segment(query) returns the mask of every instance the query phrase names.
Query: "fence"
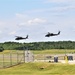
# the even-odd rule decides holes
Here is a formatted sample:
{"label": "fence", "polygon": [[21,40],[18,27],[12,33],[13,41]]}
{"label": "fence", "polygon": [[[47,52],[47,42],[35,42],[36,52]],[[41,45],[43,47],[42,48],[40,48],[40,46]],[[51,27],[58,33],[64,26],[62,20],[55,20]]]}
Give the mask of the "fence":
{"label": "fence", "polygon": [[0,68],[4,68],[16,65],[22,63],[26,62],[25,61],[25,53],[22,49],[22,51],[16,50],[5,51],[7,50],[3,51],[5,52],[0,53]]}
{"label": "fence", "polygon": [[0,68],[5,68],[9,67],[23,63],[32,62],[34,61],[34,57],[32,52],[28,50],[5,50],[5,51],[0,53]]}
{"label": "fence", "polygon": [[[37,62],[50,62],[50,61],[54,62],[54,59],[57,58],[59,62],[60,61],[62,61],[60,60],[65,61],[65,54],[56,54],[58,55],[52,54],[35,54],[34,57],[34,61]],[[71,61],[75,60],[75,54],[67,54],[68,59],[67,57],[68,62],[69,61]]]}
{"label": "fence", "polygon": [[[45,62],[49,62],[54,61],[54,57],[58,57],[57,61],[64,60],[65,60],[64,56],[66,55],[64,54],[58,54],[57,56],[52,54],[53,55],[49,54],[36,54],[32,55],[34,54],[30,51],[28,50],[11,50],[9,51],[5,50],[5,51],[0,53],[0,68],[5,68],[9,67],[23,63],[32,62],[41,62],[39,61]],[[73,61],[74,59],[75,61],[75,54],[70,55],[69,53],[68,56],[71,56]],[[71,58],[69,57],[70,58],[68,58],[70,62]],[[72,57],[72,56],[73,56],[74,57]]]}

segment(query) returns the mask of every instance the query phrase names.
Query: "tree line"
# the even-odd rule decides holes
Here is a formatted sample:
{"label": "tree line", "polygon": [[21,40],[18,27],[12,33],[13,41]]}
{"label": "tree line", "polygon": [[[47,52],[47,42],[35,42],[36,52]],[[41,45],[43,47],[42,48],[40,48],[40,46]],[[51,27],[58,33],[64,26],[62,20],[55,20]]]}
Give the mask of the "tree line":
{"label": "tree line", "polygon": [[0,51],[7,50],[25,50],[23,49],[27,50],[25,49],[34,50],[40,50],[53,49],[75,49],[75,41],[56,41],[58,42],[52,41],[53,42],[48,41],[50,42],[38,42],[26,43],[12,42],[8,42],[0,43]]}

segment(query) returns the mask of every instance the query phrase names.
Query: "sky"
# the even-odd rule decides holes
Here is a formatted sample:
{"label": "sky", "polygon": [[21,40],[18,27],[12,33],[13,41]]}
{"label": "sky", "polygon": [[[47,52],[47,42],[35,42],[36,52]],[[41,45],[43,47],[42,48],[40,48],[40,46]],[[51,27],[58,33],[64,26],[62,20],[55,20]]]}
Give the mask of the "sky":
{"label": "sky", "polygon": [[[29,38],[27,40],[23,40],[17,41],[20,42],[38,42],[42,41],[40,42],[47,41],[75,41],[75,0],[0,0],[0,42],[14,41],[17,42],[16,40],[15,39],[16,37],[14,36],[19,36],[26,37],[24,36],[29,35]],[[61,31],[60,35],[51,37],[45,37],[45,35],[49,32],[54,33],[58,33],[58,31]]]}

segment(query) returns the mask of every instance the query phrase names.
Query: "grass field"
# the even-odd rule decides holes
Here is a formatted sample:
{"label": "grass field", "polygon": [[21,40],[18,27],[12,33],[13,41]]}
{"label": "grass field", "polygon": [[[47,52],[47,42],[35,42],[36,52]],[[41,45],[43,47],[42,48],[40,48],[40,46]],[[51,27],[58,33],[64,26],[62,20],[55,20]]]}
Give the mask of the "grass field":
{"label": "grass field", "polygon": [[71,53],[75,53],[75,49],[71,50],[73,49],[66,50],[68,49],[53,49],[49,50],[33,50],[32,52],[35,54],[60,54]]}
{"label": "grass field", "polygon": [[2,52],[0,52],[0,68],[8,67],[13,65],[17,65],[16,64],[24,62],[23,59],[24,61],[23,57],[24,59],[23,55],[24,54],[22,49],[22,51],[16,50],[5,50]]}
{"label": "grass field", "polygon": [[[35,54],[65,54],[65,52],[68,53],[75,53],[75,49],[53,49],[49,50],[30,50]],[[18,53],[23,53],[23,50],[4,50],[3,52],[0,52],[0,54],[4,53],[5,54],[9,54],[10,52],[14,53],[14,54],[18,51]]]}
{"label": "grass field", "polygon": [[[0,74],[3,75],[75,75],[75,64],[68,64],[56,63],[42,62],[44,63],[40,62],[38,63],[34,62],[36,63],[26,63],[14,66],[9,68],[1,69],[0,70]],[[32,51],[35,55],[40,54],[65,54],[65,52],[66,51],[66,53],[75,53],[75,50],[65,50],[64,49],[62,50],[54,49],[56,50],[41,50],[37,51],[39,50],[33,51]],[[7,57],[10,52],[9,50],[5,50],[5,51],[0,53],[1,55],[2,53],[6,55],[5,56],[7,55]],[[16,51],[14,50],[12,50],[13,55],[15,55]],[[21,51],[19,51],[19,53],[24,53]],[[6,65],[9,63],[5,63]],[[7,61],[7,59],[4,60]]]}
{"label": "grass field", "polygon": [[[24,53],[23,52],[25,51],[21,50],[5,50],[2,52],[0,52],[0,67],[6,66],[10,66],[12,64],[17,64],[17,62],[22,62],[23,62],[24,58],[23,60],[23,55]],[[66,51],[66,54],[71,53],[75,53],[75,50],[69,50],[65,49],[67,50],[63,49],[59,50],[60,49],[53,49],[51,50],[31,50],[34,55],[34,60],[47,60],[47,58],[46,57],[51,55],[52,54],[56,55],[57,54],[65,54]],[[64,56],[60,56],[59,59],[64,60]],[[52,58],[49,60],[54,60],[54,59],[53,55]],[[74,59],[75,59],[75,58],[74,57]],[[21,60],[22,60],[23,61],[21,61]]]}
{"label": "grass field", "polygon": [[3,75],[75,75],[75,65],[64,64],[56,63],[52,64],[54,63],[26,63],[24,64],[18,65],[10,68],[4,69],[0,69],[0,74]]}

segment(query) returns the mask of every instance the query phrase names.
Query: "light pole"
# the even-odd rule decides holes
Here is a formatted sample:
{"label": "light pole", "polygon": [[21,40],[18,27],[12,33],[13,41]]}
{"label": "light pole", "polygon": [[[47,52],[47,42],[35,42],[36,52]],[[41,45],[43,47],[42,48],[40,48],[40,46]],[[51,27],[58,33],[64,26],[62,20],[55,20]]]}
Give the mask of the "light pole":
{"label": "light pole", "polygon": [[[28,35],[25,37],[16,36],[15,40],[19,40],[28,39]],[[25,51],[24,44],[22,42],[23,50],[24,50],[23,52],[24,60],[24,64],[25,62]],[[17,54],[17,63],[18,61],[18,52]]]}
{"label": "light pole", "polygon": [[25,50],[23,42],[22,44],[23,48],[23,52],[24,62],[25,64]]}

